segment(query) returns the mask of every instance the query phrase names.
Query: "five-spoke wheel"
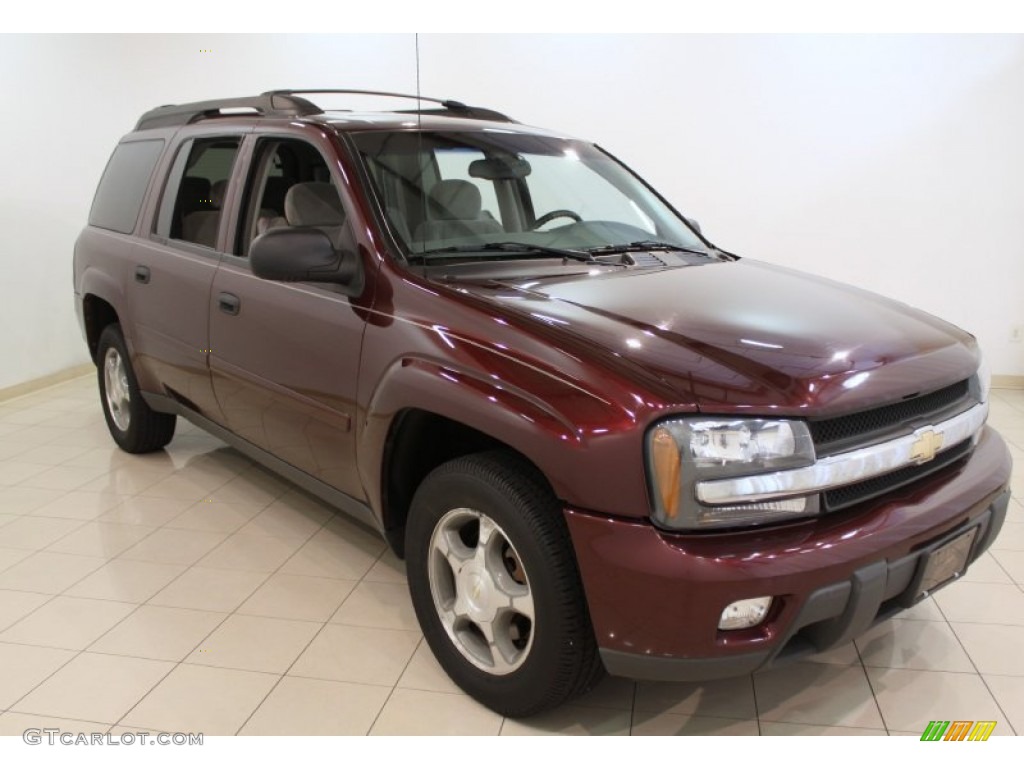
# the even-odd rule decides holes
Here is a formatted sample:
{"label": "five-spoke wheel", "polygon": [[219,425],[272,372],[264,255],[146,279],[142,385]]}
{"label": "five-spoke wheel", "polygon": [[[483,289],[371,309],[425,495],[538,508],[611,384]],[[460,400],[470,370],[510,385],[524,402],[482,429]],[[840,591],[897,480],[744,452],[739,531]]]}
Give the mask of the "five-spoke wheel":
{"label": "five-spoke wheel", "polygon": [[176,415],[155,412],[147,404],[141,395],[124,338],[119,325],[115,323],[105,327],[98,340],[96,355],[98,381],[104,414],[111,436],[122,449],[131,453],[144,453],[159,449],[166,445],[173,437],[176,421]]}
{"label": "five-spoke wheel", "polygon": [[111,346],[107,348],[102,364],[107,408],[115,424],[120,430],[125,431],[130,427],[130,407],[131,403],[130,390],[124,359],[116,347]]}
{"label": "five-spoke wheel", "polygon": [[476,510],[458,508],[447,512],[437,524],[430,545],[429,579],[435,607],[451,640],[467,660],[484,670],[496,675],[505,675],[519,668],[531,651],[534,605],[528,578],[519,557],[504,531],[489,516]]}
{"label": "five-spoke wheel", "polygon": [[424,636],[442,667],[459,686],[497,713],[521,718],[556,706],[590,688],[603,673],[562,508],[544,478],[531,464],[511,453],[494,451],[456,458],[434,469],[421,483],[413,499],[406,528],[406,556],[410,592]]}

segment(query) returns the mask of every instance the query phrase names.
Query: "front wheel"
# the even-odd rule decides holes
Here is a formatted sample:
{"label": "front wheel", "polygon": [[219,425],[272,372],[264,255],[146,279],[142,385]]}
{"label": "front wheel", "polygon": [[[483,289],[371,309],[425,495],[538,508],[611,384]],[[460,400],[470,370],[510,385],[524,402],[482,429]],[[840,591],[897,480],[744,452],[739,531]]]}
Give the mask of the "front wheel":
{"label": "front wheel", "polygon": [[100,336],[97,349],[98,382],[104,415],[111,435],[120,448],[130,453],[143,453],[155,451],[163,447],[173,438],[177,418],[172,414],[153,412],[142,398],[119,324],[111,324],[104,329]]}
{"label": "front wheel", "polygon": [[421,484],[412,502],[406,534],[406,554],[412,600],[427,642],[449,676],[464,690],[485,705],[506,716],[525,717],[554,707],[588,690],[603,674],[569,537],[558,501],[528,464],[500,451],[457,458],[435,469]]}

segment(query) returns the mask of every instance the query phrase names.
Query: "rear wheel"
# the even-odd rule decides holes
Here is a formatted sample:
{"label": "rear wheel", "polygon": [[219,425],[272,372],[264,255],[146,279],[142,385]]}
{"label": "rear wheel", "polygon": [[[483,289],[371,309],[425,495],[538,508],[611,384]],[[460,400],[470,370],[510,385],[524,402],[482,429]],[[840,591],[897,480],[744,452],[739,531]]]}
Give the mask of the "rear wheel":
{"label": "rear wheel", "polygon": [[469,694],[502,715],[524,717],[557,706],[590,688],[603,674],[570,541],[559,503],[528,464],[500,451],[457,458],[435,469],[422,483],[413,500],[406,532],[406,553],[412,599],[427,642],[449,676]]}
{"label": "rear wheel", "polygon": [[110,324],[102,331],[97,348],[98,383],[104,415],[111,435],[120,448],[131,453],[143,453],[155,451],[165,446],[172,439],[177,418],[172,414],[161,414],[150,409],[141,396],[119,324]]}

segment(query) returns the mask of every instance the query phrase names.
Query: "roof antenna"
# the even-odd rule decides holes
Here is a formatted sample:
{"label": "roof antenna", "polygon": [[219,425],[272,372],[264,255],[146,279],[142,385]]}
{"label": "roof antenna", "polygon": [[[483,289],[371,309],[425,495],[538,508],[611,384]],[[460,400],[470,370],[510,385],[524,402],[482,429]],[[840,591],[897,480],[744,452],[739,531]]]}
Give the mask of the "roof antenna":
{"label": "roof antenna", "polygon": [[416,81],[417,112],[419,116],[419,127],[422,128],[421,99],[420,68],[419,37],[419,33],[414,33],[415,47]]}
{"label": "roof antenna", "polygon": [[[424,170],[422,119],[420,68],[419,33],[414,33],[415,49],[416,81],[416,87],[417,139],[417,163],[421,166],[418,170],[418,180],[420,187],[421,213],[421,223],[426,222],[427,216],[427,204],[426,191],[423,186]],[[418,230],[423,231],[424,227],[419,225]],[[424,248],[425,246],[425,234],[424,236]],[[415,251],[415,242],[413,246]]]}

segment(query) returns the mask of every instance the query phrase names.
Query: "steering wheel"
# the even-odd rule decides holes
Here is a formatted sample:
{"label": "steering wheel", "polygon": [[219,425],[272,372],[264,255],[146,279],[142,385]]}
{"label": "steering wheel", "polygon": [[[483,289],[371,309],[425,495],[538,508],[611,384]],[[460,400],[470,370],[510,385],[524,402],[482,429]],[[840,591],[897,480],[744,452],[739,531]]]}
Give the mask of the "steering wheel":
{"label": "steering wheel", "polygon": [[548,212],[535,220],[531,228],[534,230],[538,229],[556,218],[564,217],[573,219],[576,222],[581,222],[582,218],[579,214],[567,209],[559,209]]}

